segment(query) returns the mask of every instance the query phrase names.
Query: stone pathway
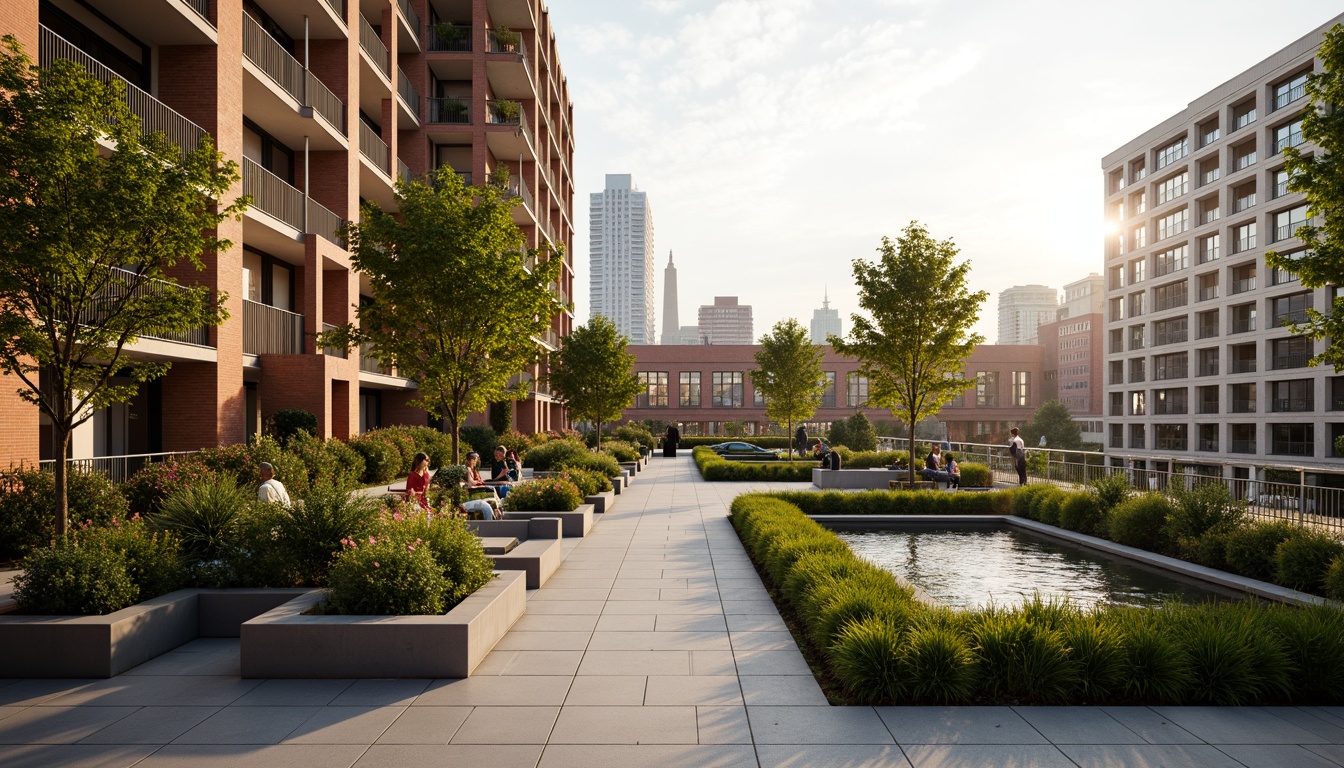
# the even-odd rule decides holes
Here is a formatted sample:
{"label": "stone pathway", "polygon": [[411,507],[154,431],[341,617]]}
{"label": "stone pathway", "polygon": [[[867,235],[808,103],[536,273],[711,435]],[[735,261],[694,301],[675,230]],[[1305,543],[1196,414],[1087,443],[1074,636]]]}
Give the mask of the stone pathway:
{"label": "stone pathway", "polygon": [[887,766],[918,768],[965,766],[1166,766],[1294,767],[1344,765],[1344,708],[829,707],[726,520],[727,505],[745,484],[701,482],[689,458],[655,459],[585,540],[566,541],[567,561],[545,587],[531,593],[526,614],[468,680],[241,680],[237,640],[199,640],[113,679],[101,681],[0,680],[0,765],[9,768],[163,766],[308,766],[524,767]]}

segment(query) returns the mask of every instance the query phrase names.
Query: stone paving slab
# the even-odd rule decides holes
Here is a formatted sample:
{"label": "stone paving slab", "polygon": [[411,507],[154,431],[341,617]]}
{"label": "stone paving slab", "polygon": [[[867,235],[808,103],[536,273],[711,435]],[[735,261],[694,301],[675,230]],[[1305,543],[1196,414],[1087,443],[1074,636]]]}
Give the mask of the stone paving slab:
{"label": "stone paving slab", "polygon": [[945,768],[979,766],[1119,768],[1214,766],[1278,768],[1344,766],[1344,707],[1217,708],[1187,707],[830,707],[726,519],[731,498],[746,491],[808,488],[808,484],[702,483],[688,457],[653,461],[585,539],[563,541],[564,562],[546,587],[529,592],[527,611],[470,679],[458,680],[240,680],[237,639],[200,639],[111,680],[0,680],[0,766],[96,768],[274,766],[561,768],[835,767]]}

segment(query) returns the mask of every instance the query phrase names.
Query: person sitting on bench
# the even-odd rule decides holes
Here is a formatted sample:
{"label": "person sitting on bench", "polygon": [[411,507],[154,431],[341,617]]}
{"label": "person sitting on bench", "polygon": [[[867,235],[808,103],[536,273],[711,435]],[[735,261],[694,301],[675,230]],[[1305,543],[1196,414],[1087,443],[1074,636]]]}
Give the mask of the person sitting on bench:
{"label": "person sitting on bench", "polygon": [[926,457],[924,469],[920,470],[920,474],[927,480],[933,481],[935,485],[939,482],[944,482],[948,483],[950,487],[952,481],[948,472],[943,470],[941,466],[941,447],[935,444],[930,452]]}

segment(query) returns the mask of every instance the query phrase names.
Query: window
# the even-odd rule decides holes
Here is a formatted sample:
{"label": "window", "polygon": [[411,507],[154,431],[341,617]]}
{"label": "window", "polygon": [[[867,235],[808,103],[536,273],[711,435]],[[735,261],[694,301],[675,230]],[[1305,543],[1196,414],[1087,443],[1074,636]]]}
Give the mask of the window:
{"label": "window", "polygon": [[1129,327],[1129,350],[1139,350],[1145,348],[1145,326],[1141,324]]}
{"label": "window", "polygon": [[1230,307],[1230,318],[1231,324],[1230,333],[1235,334],[1256,331],[1256,306],[1254,302]]}
{"label": "window", "polygon": [[1177,451],[1188,451],[1187,440],[1187,424],[1159,424],[1154,426],[1154,448],[1158,450]]}
{"label": "window", "polygon": [[1159,185],[1158,192],[1158,203],[1162,204],[1175,199],[1186,194],[1188,190],[1189,172],[1183,172],[1164,181]]}
{"label": "window", "polygon": [[1146,381],[1146,359],[1141,357],[1139,358],[1131,358],[1129,361],[1130,365],[1129,380],[1130,383],[1140,383]]}
{"label": "window", "polygon": [[1271,395],[1270,412],[1314,412],[1314,381],[1309,378],[1300,380],[1278,381],[1271,383]]}
{"label": "window", "polygon": [[1110,416],[1124,416],[1124,392],[1112,392],[1110,395]]}
{"label": "window", "polygon": [[712,407],[724,407],[739,408],[744,406],[744,372],[728,372],[714,371],[712,375]]}
{"label": "window", "polygon": [[1157,168],[1161,169],[1182,159],[1189,155],[1189,142],[1187,137],[1182,137],[1159,150],[1157,161]]}
{"label": "window", "polygon": [[1116,360],[1109,363],[1109,384],[1124,384],[1123,367],[1123,361]]}
{"label": "window", "polygon": [[1143,449],[1145,446],[1145,425],[1141,424],[1130,424],[1129,447],[1132,449]]}
{"label": "window", "polygon": [[1145,300],[1146,294],[1142,291],[1129,294],[1128,315],[1130,318],[1142,316],[1145,311]]}
{"label": "window", "polygon": [[1307,223],[1307,206],[1303,205],[1275,214],[1275,242],[1282,241],[1294,236],[1297,229]]}
{"label": "window", "polygon": [[866,407],[869,395],[869,382],[867,377],[857,373],[848,373],[847,378],[847,406],[855,408]]}
{"label": "window", "polygon": [[1110,428],[1109,448],[1123,448],[1123,425],[1119,424],[1112,424]]}
{"label": "window", "polygon": [[1255,290],[1257,267],[1255,262],[1234,267],[1231,272],[1231,294],[1235,295]]}
{"label": "window", "polygon": [[1123,329],[1116,328],[1109,331],[1109,352],[1114,353],[1119,353],[1124,351],[1123,340]]}
{"label": "window", "polygon": [[1215,347],[1213,348],[1198,349],[1197,376],[1217,376],[1219,372],[1219,349]]}
{"label": "window", "polygon": [[1312,354],[1312,343],[1309,338],[1301,336],[1295,336],[1283,339],[1277,339],[1271,342],[1271,369],[1278,370],[1307,367]]}
{"label": "window", "polygon": [[1256,439],[1256,424],[1232,424],[1230,427],[1231,453],[1248,454],[1253,454],[1257,452]]}
{"label": "window", "polygon": [[1157,381],[1187,378],[1188,374],[1188,352],[1180,352],[1163,355],[1157,355],[1153,357],[1153,380]]}
{"label": "window", "polygon": [[1200,147],[1205,147],[1221,138],[1221,133],[1219,120],[1216,117],[1199,125]]}
{"label": "window", "polygon": [[1234,231],[1234,253],[1240,253],[1257,247],[1257,226],[1256,222],[1252,221],[1236,227]]}
{"label": "window", "polygon": [[1124,186],[1123,170],[1117,170],[1110,173],[1109,178],[1109,187],[1112,193],[1122,190]]}
{"label": "window", "polygon": [[1154,275],[1159,277],[1184,268],[1188,266],[1188,246],[1184,244],[1156,255]]}
{"label": "window", "polygon": [[701,404],[701,386],[700,371],[693,372],[680,372],[679,377],[679,407],[687,407],[698,408]]}
{"label": "window", "polygon": [[1239,105],[1233,107],[1232,112],[1232,117],[1233,131],[1239,130],[1253,123],[1257,118],[1257,114],[1255,104],[1253,99],[1246,101]]}
{"label": "window", "polygon": [[1215,272],[1198,275],[1198,301],[1207,301],[1219,298],[1219,274]]}
{"label": "window", "polygon": [[669,372],[640,372],[636,374],[643,390],[636,397],[635,408],[665,408],[669,406]]}
{"label": "window", "polygon": [[1282,169],[1275,172],[1273,176],[1273,183],[1272,198],[1275,199],[1285,196],[1290,193],[1288,187],[1290,179],[1290,174],[1286,169]]}
{"label": "window", "polygon": [[1146,178],[1147,172],[1146,166],[1144,161],[1141,159],[1132,162],[1130,166],[1130,184],[1135,183]]}
{"label": "window", "polygon": [[951,407],[966,407],[965,397],[966,391],[964,381],[965,377],[963,372],[957,372],[948,377],[959,382],[963,387],[953,397],[948,404]]}
{"label": "window", "polygon": [[[1271,269],[1271,285],[1279,285],[1299,282],[1300,278],[1296,273],[1284,268],[1275,266]],[[1292,260],[1297,260],[1306,256],[1310,256],[1314,252],[1310,251],[1298,251],[1287,253],[1281,253],[1280,256],[1285,259]]]}
{"label": "window", "polygon": [[[1186,305],[1188,300],[1188,281],[1183,280],[1154,288],[1154,297],[1155,311],[1161,311]],[[1158,340],[1154,343],[1163,343]]]}
{"label": "window", "polygon": [[1329,402],[1328,409],[1334,411],[1344,410],[1344,376],[1337,376],[1328,379],[1329,397]]}
{"label": "window", "polygon": [[1197,450],[1208,452],[1218,452],[1219,434],[1218,424],[1198,424],[1198,446]]}
{"label": "window", "polygon": [[1289,147],[1296,147],[1304,142],[1302,130],[1303,126],[1303,120],[1299,119],[1275,129],[1275,139],[1274,150],[1276,154]]}
{"label": "window", "polygon": [[1129,284],[1133,285],[1143,281],[1146,276],[1146,261],[1143,259],[1137,259],[1129,263],[1129,271],[1130,275]]}
{"label": "window", "polygon": [[825,376],[826,385],[823,393],[821,407],[832,408],[837,407],[836,378],[836,372],[832,371],[826,371]]}
{"label": "window", "polygon": [[763,408],[766,404],[764,394],[760,389],[755,386],[754,379],[753,381],[753,407]]}
{"label": "window", "polygon": [[1153,322],[1153,346],[1159,346],[1169,344],[1186,342],[1188,338],[1188,319],[1185,315],[1160,321]]}
{"label": "window", "polygon": [[1199,201],[1199,224],[1209,224],[1219,220],[1221,216],[1219,197],[1215,195],[1206,198]]}
{"label": "window", "polygon": [[1203,161],[1199,165],[1199,186],[1205,186],[1217,181],[1221,178],[1221,171],[1217,156]]}
{"label": "window", "polygon": [[1131,215],[1137,215],[1146,212],[1146,190],[1142,190],[1130,196],[1129,200],[1132,213]]}
{"label": "window", "polygon": [[1230,360],[1230,373],[1244,373],[1256,371],[1256,346],[1253,342],[1249,344],[1232,345],[1228,348]]}
{"label": "window", "polygon": [[1153,414],[1158,415],[1183,415],[1188,413],[1188,390],[1184,388],[1154,389],[1154,405]]}
{"label": "window", "polygon": [[1124,287],[1124,269],[1122,265],[1115,265],[1108,268],[1108,288],[1113,290]]}
{"label": "window", "polygon": [[1142,390],[1130,391],[1130,414],[1135,416],[1146,415],[1146,392]]}
{"label": "window", "polygon": [[1012,371],[1013,387],[1013,405],[1020,407],[1028,406],[1030,402],[1030,372],[1020,371]]}
{"label": "window", "polygon": [[1200,239],[1200,254],[1199,263],[1204,264],[1218,259],[1220,254],[1220,234],[1214,234]]}
{"label": "window", "polygon": [[1189,227],[1189,211],[1187,207],[1172,213],[1158,220],[1157,233],[1157,242],[1172,237],[1186,231]]}
{"label": "window", "polygon": [[1306,292],[1272,299],[1273,321],[1274,326],[1281,326],[1292,323],[1304,323],[1307,319],[1306,310],[1312,308],[1312,296],[1310,292]]}
{"label": "window", "polygon": [[1124,300],[1120,297],[1110,299],[1109,318],[1112,321],[1119,321],[1124,319]]}
{"label": "window", "polygon": [[1234,205],[1234,212],[1237,213],[1243,212],[1256,204],[1256,184],[1253,182],[1237,186],[1233,191]]}
{"label": "window", "polygon": [[1257,409],[1257,386],[1255,382],[1230,385],[1230,413],[1255,413]]}
{"label": "window", "polygon": [[1278,110],[1306,96],[1306,85],[1309,73],[1303,72],[1275,86],[1274,93],[1274,108]]}
{"label": "window", "polygon": [[1269,425],[1271,437],[1270,453],[1277,455],[1302,456],[1314,456],[1314,424],[1273,424]]}
{"label": "window", "polygon": [[1219,310],[1215,309],[1197,313],[1197,317],[1198,339],[1213,338],[1219,336]]}
{"label": "window", "polygon": [[1217,414],[1219,411],[1219,385],[1211,385],[1198,387],[1199,409],[1199,414]]}
{"label": "window", "polygon": [[998,371],[983,371],[976,374],[976,407],[998,407]]}
{"label": "window", "polygon": [[1251,141],[1233,149],[1233,166],[1236,171],[1241,171],[1255,164],[1257,160],[1257,155],[1255,143]]}
{"label": "window", "polygon": [[1131,231],[1132,247],[1137,249],[1147,246],[1146,229],[1146,225],[1141,225],[1136,227]]}

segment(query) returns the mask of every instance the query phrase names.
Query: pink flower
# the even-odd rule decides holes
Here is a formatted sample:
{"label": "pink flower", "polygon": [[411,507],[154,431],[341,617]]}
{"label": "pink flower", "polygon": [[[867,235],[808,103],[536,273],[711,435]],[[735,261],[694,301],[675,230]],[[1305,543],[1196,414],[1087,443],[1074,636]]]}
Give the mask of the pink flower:
{"label": "pink flower", "polygon": [[379,562],[375,561],[374,560],[373,565],[375,568],[380,567],[380,566]]}
{"label": "pink flower", "polygon": [[399,522],[404,520],[404,516],[399,512],[394,512],[392,516],[394,520]]}
{"label": "pink flower", "polygon": [[368,542],[371,546],[372,545],[376,544],[376,539],[371,536],[368,538]]}
{"label": "pink flower", "polygon": [[413,552],[417,549],[416,548],[415,545],[409,545],[408,543],[408,551]]}

